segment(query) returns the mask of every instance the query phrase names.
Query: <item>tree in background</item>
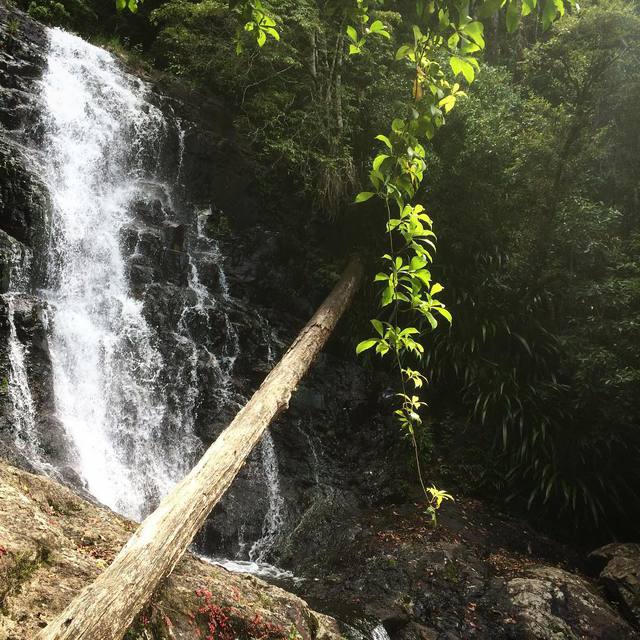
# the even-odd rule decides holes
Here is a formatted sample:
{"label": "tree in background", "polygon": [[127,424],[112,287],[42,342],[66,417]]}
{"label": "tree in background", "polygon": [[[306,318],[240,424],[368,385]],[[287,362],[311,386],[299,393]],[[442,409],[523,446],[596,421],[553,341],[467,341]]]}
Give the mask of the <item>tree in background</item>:
{"label": "tree in background", "polygon": [[[443,212],[440,261],[452,290],[457,321],[450,334],[439,336],[431,361],[442,408],[456,424],[467,423],[463,444],[446,428],[449,452],[466,450],[462,457],[483,475],[484,484],[547,519],[551,514],[560,526],[583,531],[599,526],[605,536],[612,531],[632,533],[639,514],[640,405],[639,401],[640,289],[638,190],[640,140],[638,122],[640,23],[635,6],[614,1],[587,6],[579,15],[564,19],[544,41],[532,46],[516,66],[516,83],[506,70],[488,70],[439,143],[433,165],[437,174],[427,200]],[[462,408],[453,401],[463,397]]]}

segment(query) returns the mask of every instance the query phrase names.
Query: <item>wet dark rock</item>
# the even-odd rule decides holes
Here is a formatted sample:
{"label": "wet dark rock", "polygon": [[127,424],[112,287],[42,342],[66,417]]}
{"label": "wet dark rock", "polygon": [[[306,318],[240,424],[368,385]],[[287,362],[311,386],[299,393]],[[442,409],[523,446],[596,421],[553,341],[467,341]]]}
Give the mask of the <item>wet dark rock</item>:
{"label": "wet dark rock", "polygon": [[139,219],[145,222],[158,225],[164,221],[166,217],[162,201],[156,198],[150,201],[146,201],[140,200],[133,203],[132,208],[134,215]]}
{"label": "wet dark rock", "polygon": [[185,253],[186,231],[185,225],[170,221],[165,221],[162,226],[163,230],[165,248],[170,251]]}
{"label": "wet dark rock", "polygon": [[[408,623],[402,627],[398,632],[393,634],[394,640],[438,640],[438,633],[434,630],[424,626],[414,623]],[[391,624],[391,630],[393,633],[393,624]]]}
{"label": "wet dark rock", "polygon": [[35,134],[35,125],[39,116],[38,102],[34,89],[35,83],[39,78],[45,65],[45,53],[46,35],[43,27],[27,17],[8,3],[3,3],[0,7],[0,76],[2,80],[0,90],[0,123],[5,129],[16,131],[20,135],[29,128],[29,135]]}
{"label": "wet dark rock", "polygon": [[204,257],[199,264],[199,277],[201,284],[205,286],[211,292],[215,294],[222,294],[223,290],[222,273],[221,274],[219,259],[210,258]]}
{"label": "wet dark rock", "polygon": [[365,617],[381,620],[393,640],[421,638],[461,640],[475,637],[496,640],[632,639],[637,635],[615,609],[607,603],[594,585],[571,564],[561,568],[553,565],[561,558],[571,562],[576,560],[568,550],[526,528],[519,521],[494,512],[477,501],[460,500],[443,508],[436,528],[430,527],[418,507],[405,504],[369,509],[356,509],[346,518],[331,514],[334,536],[319,536],[283,565],[294,567],[309,579],[296,587],[319,609],[338,611],[336,603],[351,607]]}
{"label": "wet dark rock", "polygon": [[25,252],[26,247],[4,231],[0,230],[0,294],[9,291],[12,274],[16,265],[20,263]]}
{"label": "wet dark rock", "polygon": [[[38,416],[37,423],[37,427],[40,445],[45,458],[50,461],[58,468],[68,469],[63,475],[75,481],[80,479],[76,474],[71,475],[69,471],[68,461],[73,460],[74,445],[73,442],[66,432],[64,426],[56,416],[51,414],[43,414]],[[80,481],[77,486],[82,487],[84,482]]]}
{"label": "wet dark rock", "polygon": [[189,256],[184,252],[165,249],[162,261],[162,272],[164,280],[175,284],[179,286],[187,286],[189,274]]}
{"label": "wet dark rock", "polygon": [[598,567],[599,575],[598,581],[604,588],[612,601],[617,604],[625,615],[636,627],[640,628],[640,544],[626,543],[611,543],[593,551],[589,556],[590,561]]}
{"label": "wet dark rock", "polygon": [[[48,312],[46,304],[37,297],[27,294],[13,295],[12,303],[14,307],[14,324],[16,336],[24,351],[25,365],[28,378],[38,382],[31,385],[31,395],[34,403],[35,417],[34,427],[37,432],[30,437],[37,437],[42,454],[52,465],[62,467],[74,458],[74,447],[62,424],[55,416],[55,404],[51,363],[48,340]],[[13,406],[7,392],[10,366],[8,353],[4,350],[0,350],[0,375],[3,391],[0,395],[0,438],[8,449],[14,446]],[[4,344],[8,344],[10,328],[8,320],[8,300],[0,299],[0,331]]]}
{"label": "wet dark rock", "polygon": [[129,261],[128,278],[134,290],[144,289],[145,286],[150,284],[158,279],[157,271],[152,267],[142,264],[138,264],[133,259]]}
{"label": "wet dark rock", "polygon": [[29,168],[30,162],[25,154],[16,143],[9,142],[0,131],[0,229],[17,240],[35,249],[38,245],[46,229],[46,214],[49,204],[44,187]]}

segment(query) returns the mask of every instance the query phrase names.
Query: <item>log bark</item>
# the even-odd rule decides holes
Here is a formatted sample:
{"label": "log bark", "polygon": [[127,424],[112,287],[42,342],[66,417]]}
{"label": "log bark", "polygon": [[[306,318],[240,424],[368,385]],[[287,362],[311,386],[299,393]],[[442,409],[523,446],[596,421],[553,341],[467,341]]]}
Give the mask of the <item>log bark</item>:
{"label": "log bark", "polygon": [[358,259],[352,259],[333,290],[253,396],[208,450],[194,468],[144,521],[106,570],[90,585],[84,588],[60,615],[38,634],[37,640],[120,640],[137,614],[151,597],[160,580],[171,572],[212,509],[230,485],[259,439],[274,417],[287,408],[292,393],[331,334],[341,316],[350,303],[362,279],[362,267]]}

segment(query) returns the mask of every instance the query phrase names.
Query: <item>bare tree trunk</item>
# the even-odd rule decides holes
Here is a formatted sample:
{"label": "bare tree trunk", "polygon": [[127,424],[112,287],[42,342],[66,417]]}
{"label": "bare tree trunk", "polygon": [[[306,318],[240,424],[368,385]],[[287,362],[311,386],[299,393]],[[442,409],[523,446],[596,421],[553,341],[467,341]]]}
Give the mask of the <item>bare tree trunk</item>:
{"label": "bare tree trunk", "polygon": [[336,286],[250,400],[213,444],[194,468],[145,520],[106,570],[90,585],[84,588],[59,616],[38,634],[37,640],[120,640],[139,611],[151,597],[160,580],[171,572],[212,509],[227,489],[245,462],[247,457],[274,417],[287,408],[292,393],[331,334],[341,316],[352,300],[362,278],[362,266],[355,257],[350,262]]}
{"label": "bare tree trunk", "polygon": [[343,131],[344,124],[343,120],[342,97],[342,78],[343,56],[343,37],[341,33],[339,37],[338,52],[337,67],[335,87],[336,99],[336,122],[339,133]]}
{"label": "bare tree trunk", "polygon": [[317,77],[317,53],[316,32],[314,28],[310,35],[311,48],[310,59],[310,72],[315,81]]}

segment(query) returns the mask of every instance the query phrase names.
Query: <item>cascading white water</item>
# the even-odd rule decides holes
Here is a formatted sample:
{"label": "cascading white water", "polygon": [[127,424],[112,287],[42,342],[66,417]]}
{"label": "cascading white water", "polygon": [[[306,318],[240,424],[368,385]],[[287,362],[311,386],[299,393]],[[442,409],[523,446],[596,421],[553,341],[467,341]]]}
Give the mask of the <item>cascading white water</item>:
{"label": "cascading white water", "polygon": [[6,385],[12,406],[14,441],[17,448],[33,466],[37,470],[55,475],[55,469],[45,461],[39,446],[36,427],[36,408],[29,381],[27,360],[29,353],[27,346],[20,341],[16,325],[16,307],[20,304],[22,296],[28,291],[31,272],[32,254],[30,249],[12,240],[9,236],[5,237],[12,247],[12,253],[8,287],[9,291],[1,296],[6,307],[8,328],[7,351],[9,367]]}
{"label": "cascading white water", "polygon": [[262,536],[254,543],[249,552],[249,559],[253,562],[264,562],[266,555],[274,545],[284,523],[285,515],[285,502],[281,492],[278,466],[274,442],[268,429],[263,435],[260,442],[269,506],[263,524]]}
{"label": "cascading white water", "polygon": [[[225,312],[224,317],[227,339],[220,359],[209,352],[209,355],[217,367],[220,379],[218,391],[221,401],[234,403],[230,390],[233,370],[240,348],[238,335],[229,318]],[[216,260],[222,304],[229,304],[230,294],[225,272],[222,266],[222,257],[218,244],[206,234],[204,228],[208,218],[213,214],[210,208],[198,213],[196,222],[197,242],[199,250],[210,258]],[[190,286],[197,296],[197,308],[201,310],[213,306],[214,302],[206,287],[200,282],[199,274],[194,262],[191,258],[189,282]],[[239,398],[242,402],[235,402],[239,410],[246,399]],[[207,319],[207,327],[210,327]]]}
{"label": "cascading white water", "polygon": [[50,284],[47,299],[53,312],[51,347],[57,413],[78,450],[77,469],[97,499],[130,517],[141,517],[152,502],[167,491],[185,470],[184,440],[191,434],[173,433],[175,447],[161,449],[160,432],[166,406],[157,382],[164,363],[155,344],[155,335],[143,317],[141,301],[134,299],[129,290],[120,238],[121,227],[129,221],[128,205],[137,193],[138,181],[144,177],[144,161],[149,149],[165,129],[161,112],[145,100],[146,89],[141,82],[121,71],[111,55],[60,29],[49,30],[48,68],[40,84],[44,106],[45,147],[43,174],[53,200],[52,237],[49,255]]}
{"label": "cascading white water", "polygon": [[13,423],[15,442],[17,447],[36,468],[43,469],[44,464],[37,446],[38,441],[35,427],[36,415],[35,406],[29,384],[26,359],[27,351],[25,347],[18,339],[15,318],[16,297],[14,293],[3,294],[3,298],[7,308],[7,320],[9,327],[8,346],[9,368],[9,375],[7,381],[8,392],[12,400],[13,410]]}
{"label": "cascading white water", "polygon": [[371,640],[390,640],[390,636],[385,628],[382,624],[377,624],[371,632]]}
{"label": "cascading white water", "polygon": [[[169,130],[182,154],[185,137],[181,127],[169,126],[161,111],[152,104],[145,84],[124,72],[110,54],[60,29],[50,29],[47,69],[41,81],[43,148],[38,156],[39,172],[50,193],[52,203],[47,288],[41,292],[49,309],[49,341],[57,415],[74,446],[69,461],[97,499],[125,515],[140,519],[192,465],[202,446],[194,430],[199,398],[199,366],[215,371],[216,388],[207,390],[223,405],[243,405],[244,399],[233,390],[233,371],[239,351],[239,335],[224,309],[231,301],[218,245],[204,230],[212,211],[201,211],[190,235],[189,267],[182,311],[170,330],[180,355],[172,360],[165,347],[166,334],[157,334],[144,315],[143,301],[132,294],[128,275],[129,265],[145,258],[145,234],[150,233],[134,215],[137,202],[149,202],[148,198],[168,198],[182,172],[182,157],[166,183],[160,177],[160,150]],[[40,460],[35,405],[29,389],[26,348],[16,337],[14,298],[7,299],[10,329],[11,391],[18,439],[36,447],[24,453],[34,464]],[[272,438],[267,433],[261,443],[263,470],[269,505],[260,540],[252,547],[251,560],[262,560],[277,538],[284,516],[284,502],[280,490],[277,458]],[[214,296],[199,275],[199,261],[218,267],[219,295]],[[210,348],[199,338],[221,329],[211,320],[222,317],[225,336],[221,350]],[[28,290],[27,280],[14,290]],[[55,474],[55,469],[39,466],[44,471]]]}

